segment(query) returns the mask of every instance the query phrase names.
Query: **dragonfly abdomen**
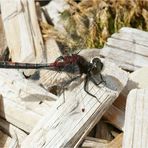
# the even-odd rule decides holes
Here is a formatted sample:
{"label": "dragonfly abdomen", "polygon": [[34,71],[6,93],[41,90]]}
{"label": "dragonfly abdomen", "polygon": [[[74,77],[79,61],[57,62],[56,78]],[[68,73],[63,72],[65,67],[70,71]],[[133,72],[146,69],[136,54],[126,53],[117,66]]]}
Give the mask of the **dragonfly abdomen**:
{"label": "dragonfly abdomen", "polygon": [[15,63],[11,62],[4,61],[2,62],[1,60],[0,64],[0,68],[5,68],[14,69],[18,68],[19,69],[35,69],[44,68],[48,67],[48,64],[37,64],[25,63],[21,63],[13,62]]}

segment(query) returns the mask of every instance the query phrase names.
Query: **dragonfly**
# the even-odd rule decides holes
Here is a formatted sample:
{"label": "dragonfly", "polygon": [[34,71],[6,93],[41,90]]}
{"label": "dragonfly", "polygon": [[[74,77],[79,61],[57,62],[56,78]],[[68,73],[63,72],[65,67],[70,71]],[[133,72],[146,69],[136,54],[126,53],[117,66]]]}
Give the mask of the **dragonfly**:
{"label": "dragonfly", "polygon": [[[89,92],[87,88],[87,86],[90,79],[95,85],[100,85],[103,81],[105,84],[105,80],[104,82],[101,72],[103,68],[103,64],[100,59],[101,58],[93,58],[93,60],[91,62],[87,61],[84,57],[78,54],[73,54],[69,55],[64,55],[59,57],[52,63],[48,63],[42,64],[44,63],[39,64],[31,63],[22,63],[5,61],[1,61],[0,64],[0,68],[17,69],[46,69],[59,72],[65,72],[73,74],[79,74],[80,75],[73,78],[64,84],[63,88],[70,83],[79,77],[80,77],[84,74],[86,75],[84,85],[84,91],[91,96],[97,99],[97,97]],[[99,75],[100,77],[100,82],[96,81],[93,76],[95,75]]]}

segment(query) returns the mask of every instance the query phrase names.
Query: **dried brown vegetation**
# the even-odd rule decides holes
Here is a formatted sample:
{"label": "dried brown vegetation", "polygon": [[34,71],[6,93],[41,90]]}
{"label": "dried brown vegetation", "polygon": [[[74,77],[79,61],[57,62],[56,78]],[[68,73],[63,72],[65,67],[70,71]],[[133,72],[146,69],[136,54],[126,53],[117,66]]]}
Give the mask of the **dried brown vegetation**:
{"label": "dried brown vegetation", "polygon": [[147,31],[148,29],[148,1],[142,0],[82,0],[78,3],[74,0],[66,0],[70,7],[70,8],[61,13],[61,22],[65,28],[66,32],[65,34],[59,34],[57,30],[55,30],[53,26],[43,27],[42,26],[43,29],[44,37],[48,38],[49,36],[52,37],[61,42],[65,45],[72,49],[89,48],[99,48],[103,46],[109,36],[115,32],[117,32],[121,27],[125,26],[142,29]]}

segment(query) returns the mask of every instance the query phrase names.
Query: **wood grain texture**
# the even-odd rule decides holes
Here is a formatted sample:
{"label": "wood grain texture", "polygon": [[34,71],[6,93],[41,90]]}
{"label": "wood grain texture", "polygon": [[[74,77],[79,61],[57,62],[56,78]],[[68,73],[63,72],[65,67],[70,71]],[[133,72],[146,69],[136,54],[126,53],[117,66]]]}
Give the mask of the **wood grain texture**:
{"label": "wood grain texture", "polygon": [[44,103],[40,104],[41,101],[46,102],[46,100],[53,102],[58,98],[52,94],[51,94],[44,89],[40,86],[31,81],[24,79],[23,75],[18,71],[9,69],[10,70],[5,69],[1,69],[0,72],[0,92],[2,96],[1,97],[0,101],[1,105],[0,110],[0,116],[4,118],[9,122],[22,129],[27,132],[30,132],[34,126],[41,117],[43,115],[47,113],[50,108],[50,104],[48,103]]}
{"label": "wood grain texture", "polygon": [[44,55],[44,46],[37,18],[36,13],[34,0],[1,0],[1,5],[2,17],[7,40],[7,42],[10,52],[10,56],[12,60],[12,61],[19,62],[43,62],[41,61],[45,58]]}
{"label": "wood grain texture", "polygon": [[147,119],[148,111],[148,89],[135,89],[130,92],[127,99],[126,111],[125,118],[124,132],[123,141],[123,148],[141,148],[139,147],[144,148],[148,147],[148,143],[147,139],[148,135],[148,117]]}
{"label": "wood grain texture", "polygon": [[104,113],[118,96],[120,92],[126,84],[127,80],[127,74],[123,71],[110,63],[104,63],[105,67],[103,72],[103,76],[106,81],[106,86],[102,85],[99,87],[95,86],[94,84],[90,82],[88,87],[92,93],[96,95],[97,99],[92,97],[85,92],[83,87],[84,83],[83,82],[72,90],[67,91],[63,94],[65,94],[65,103],[62,103],[64,97],[61,97],[54,105],[47,116],[44,117],[36,126],[29,136],[25,140],[22,145],[23,148],[27,146],[32,147],[69,147],[78,146],[83,139],[86,135],[94,126],[97,123]]}
{"label": "wood grain texture", "polygon": [[134,71],[141,67],[144,67],[148,65],[148,40],[148,33],[140,30],[126,27],[123,27],[119,32],[112,35],[111,38],[109,38],[105,46],[101,49],[100,54],[100,55],[104,57],[110,61],[115,63],[120,67],[127,70],[132,71]]}
{"label": "wood grain texture", "polygon": [[9,148],[13,147],[11,148],[17,148],[17,143],[16,139],[13,139],[4,133],[0,130],[0,147],[2,148],[6,148],[11,147]]}
{"label": "wood grain texture", "polygon": [[22,142],[27,136],[27,134],[23,131],[10,123],[5,120],[1,118],[0,119],[0,128],[1,130],[12,138],[15,139],[17,139],[17,144],[20,146]]}

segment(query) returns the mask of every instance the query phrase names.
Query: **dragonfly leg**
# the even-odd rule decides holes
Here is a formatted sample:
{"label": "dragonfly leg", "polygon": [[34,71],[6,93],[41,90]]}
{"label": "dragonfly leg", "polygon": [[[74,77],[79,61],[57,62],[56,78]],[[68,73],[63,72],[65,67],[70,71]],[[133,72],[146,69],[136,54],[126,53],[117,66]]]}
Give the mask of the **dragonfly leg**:
{"label": "dragonfly leg", "polygon": [[106,84],[106,83],[105,79],[104,81],[102,76],[103,75],[99,74],[101,80],[99,82],[95,82],[97,81],[92,77],[91,78],[94,84],[98,86],[102,83]]}
{"label": "dragonfly leg", "polygon": [[101,83],[104,83],[106,86],[106,82],[103,78],[101,73],[99,74],[101,79]]}
{"label": "dragonfly leg", "polygon": [[89,78],[90,77],[86,76],[84,84],[84,91],[91,96],[95,98],[96,98],[97,101],[101,104],[101,103],[96,96],[90,93],[87,88],[89,80]]}
{"label": "dragonfly leg", "polygon": [[79,76],[77,76],[68,81],[62,86],[63,88],[68,85],[73,81],[81,77],[81,75]]}
{"label": "dragonfly leg", "polygon": [[71,82],[79,78],[80,77],[82,76],[77,76],[72,79],[68,81],[62,86],[63,92],[63,100],[61,104],[57,107],[57,109],[62,105],[65,103],[65,93],[64,89],[65,91],[65,86],[69,85]]}

